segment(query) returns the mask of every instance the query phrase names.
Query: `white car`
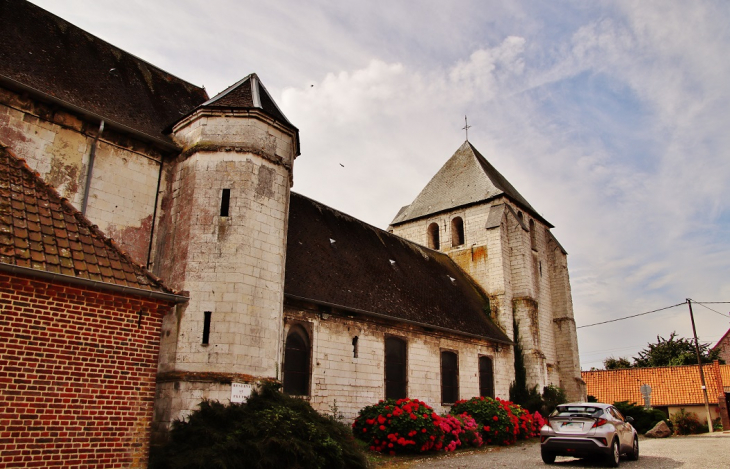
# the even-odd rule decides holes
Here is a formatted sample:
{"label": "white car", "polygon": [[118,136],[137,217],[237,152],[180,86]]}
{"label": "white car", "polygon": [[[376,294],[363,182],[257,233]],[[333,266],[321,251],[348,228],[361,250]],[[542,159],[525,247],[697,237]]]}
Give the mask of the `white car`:
{"label": "white car", "polygon": [[543,461],[547,464],[553,464],[557,456],[589,457],[598,455],[604,458],[610,467],[618,467],[620,460],[620,455],[625,454],[630,460],[637,460],[639,456],[638,434],[632,425],[633,419],[622,415],[616,408],[609,404],[583,402],[562,404],[548,417],[547,422],[541,429],[541,453]]}

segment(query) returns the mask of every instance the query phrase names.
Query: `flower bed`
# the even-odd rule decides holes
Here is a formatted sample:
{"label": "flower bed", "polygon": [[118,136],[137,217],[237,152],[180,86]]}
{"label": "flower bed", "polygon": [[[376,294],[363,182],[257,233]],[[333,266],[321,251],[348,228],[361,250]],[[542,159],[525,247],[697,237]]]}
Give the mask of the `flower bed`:
{"label": "flower bed", "polygon": [[362,409],[353,424],[353,433],[359,439],[368,443],[372,451],[385,452],[391,454],[402,452],[423,452],[433,449],[438,450],[443,448],[443,433],[438,423],[440,419],[430,406],[416,399],[403,399],[397,400],[390,399]]}
{"label": "flower bed", "polygon": [[[451,410],[452,415],[466,413],[474,418],[482,430],[483,441],[488,444],[505,445],[514,444],[518,438],[526,439],[537,435],[544,421],[539,413],[531,414],[520,406],[508,401],[486,397],[475,397],[468,400],[457,401]],[[535,415],[539,417],[537,423]]]}
{"label": "flower bed", "polygon": [[439,416],[425,403],[416,399],[385,400],[362,409],[352,426],[354,435],[368,444],[370,450],[390,454],[409,452],[418,453],[432,450],[437,451],[454,451],[458,448],[467,445],[477,447],[483,444],[512,445],[520,438],[525,439],[538,435],[545,421],[539,413],[533,414],[512,402],[484,397],[476,397],[466,401],[459,401],[453,406],[449,415]]}

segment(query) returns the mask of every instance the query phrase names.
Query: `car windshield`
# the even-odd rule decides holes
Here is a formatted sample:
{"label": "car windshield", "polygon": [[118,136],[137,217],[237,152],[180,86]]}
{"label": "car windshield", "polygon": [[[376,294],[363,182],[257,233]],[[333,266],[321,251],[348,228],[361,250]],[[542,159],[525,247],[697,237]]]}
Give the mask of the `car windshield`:
{"label": "car windshield", "polygon": [[588,406],[558,406],[551,416],[580,417],[599,417],[602,413],[604,409],[596,407]]}

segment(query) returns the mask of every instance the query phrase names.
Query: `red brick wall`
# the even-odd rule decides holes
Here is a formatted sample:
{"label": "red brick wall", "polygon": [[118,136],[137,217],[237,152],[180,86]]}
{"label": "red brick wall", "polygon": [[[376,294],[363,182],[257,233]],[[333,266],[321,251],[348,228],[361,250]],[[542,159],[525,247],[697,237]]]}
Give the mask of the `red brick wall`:
{"label": "red brick wall", "polygon": [[[169,310],[169,304],[59,284],[0,274],[0,468],[20,467],[109,468],[143,468],[147,466],[150,426],[153,408],[162,314]],[[139,310],[145,311],[138,328]]]}

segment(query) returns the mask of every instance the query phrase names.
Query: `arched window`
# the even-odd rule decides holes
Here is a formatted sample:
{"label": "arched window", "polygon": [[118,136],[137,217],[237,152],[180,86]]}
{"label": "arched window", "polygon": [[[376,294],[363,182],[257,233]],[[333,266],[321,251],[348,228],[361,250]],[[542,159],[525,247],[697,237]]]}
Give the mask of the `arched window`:
{"label": "arched window", "polygon": [[395,337],[387,337],[385,340],[385,398],[401,399],[406,397],[407,378],[406,355],[406,341]]}
{"label": "arched window", "polygon": [[284,369],[283,384],[284,392],[291,395],[296,395],[309,396],[310,358],[310,341],[307,332],[300,326],[293,326],[290,330],[287,335],[285,346]]}
{"label": "arched window", "polygon": [[454,404],[459,398],[458,365],[458,357],[457,353],[448,351],[441,351],[441,376],[442,398],[442,404]]}
{"label": "arched window", "polygon": [[491,358],[484,356],[479,356],[479,382],[480,396],[494,398],[494,386],[493,363]]}
{"label": "arched window", "polygon": [[452,220],[451,225],[452,247],[463,245],[465,241],[464,236],[464,228],[463,219],[460,217],[456,217]]}
{"label": "arched window", "polygon": [[529,224],[530,235],[531,247],[533,250],[537,250],[537,248],[535,226],[534,220],[530,219]]}
{"label": "arched window", "polygon": [[437,223],[431,223],[428,227],[427,231],[428,239],[428,247],[432,249],[438,250],[440,249],[439,232],[439,227]]}

